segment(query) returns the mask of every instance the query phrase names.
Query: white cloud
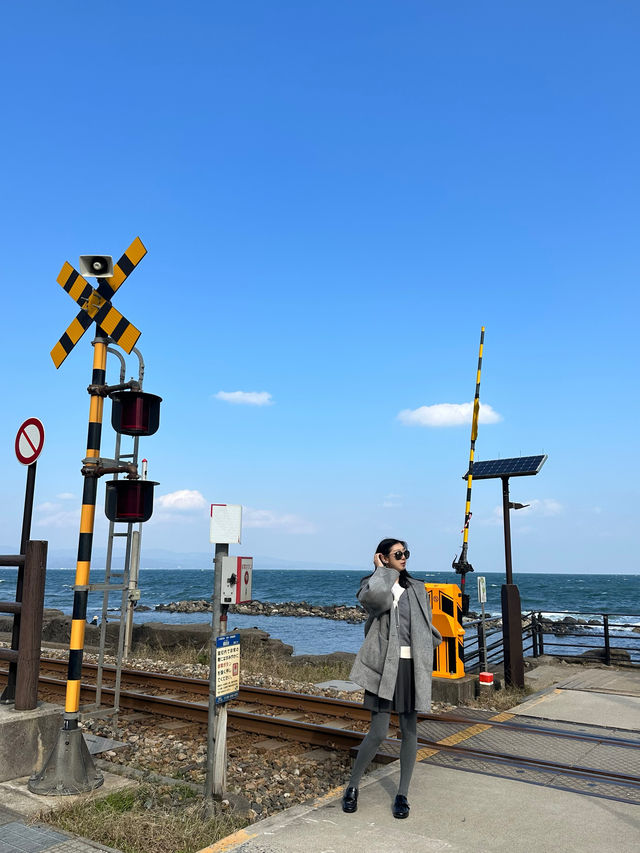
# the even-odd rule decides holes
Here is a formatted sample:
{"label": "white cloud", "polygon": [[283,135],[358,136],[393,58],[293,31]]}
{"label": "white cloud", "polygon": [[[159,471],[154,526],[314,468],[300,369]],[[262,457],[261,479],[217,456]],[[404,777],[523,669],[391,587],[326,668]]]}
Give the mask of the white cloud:
{"label": "white cloud", "polygon": [[242,523],[244,528],[279,529],[290,533],[303,534],[311,534],[316,532],[315,526],[310,522],[300,517],[293,514],[285,514],[279,515],[270,510],[259,510],[248,507],[243,507]]}
{"label": "white cloud", "polygon": [[155,502],[157,507],[163,510],[186,512],[202,509],[208,506],[207,502],[202,494],[196,490],[183,489],[164,495],[158,497]]}
{"label": "white cloud", "polygon": [[35,507],[35,526],[42,527],[67,528],[71,527],[78,528],[80,520],[80,506],[72,510],[64,509],[61,504],[53,502],[43,502]]}
{"label": "white cloud", "polygon": [[273,404],[271,394],[265,391],[259,392],[253,392],[237,391],[231,392],[219,391],[213,396],[217,399],[234,404],[261,406]]}
{"label": "white cloud", "polygon": [[389,494],[384,497],[382,505],[385,508],[402,507],[401,495],[395,494]]}
{"label": "white cloud", "polygon": [[539,500],[535,499],[530,502],[530,507],[522,510],[522,512],[530,512],[545,517],[558,516],[564,512],[564,506],[559,502],[554,499],[545,499]]}
{"label": "white cloud", "polygon": [[72,493],[65,492],[57,495],[55,496],[59,500],[71,500],[75,498],[77,496]]}
{"label": "white cloud", "polygon": [[[540,517],[554,517],[560,515],[564,512],[564,507],[561,503],[554,499],[534,499],[529,502],[529,505],[517,510],[512,510],[512,519],[515,512],[516,517],[521,519],[528,515],[529,519],[533,516]],[[503,524],[503,511],[502,504],[498,504],[494,508],[490,517],[477,520],[479,524],[487,526],[495,526]],[[472,524],[476,520],[472,518]]]}
{"label": "white cloud", "polygon": [[[443,403],[420,407],[414,410],[407,409],[400,411],[397,417],[400,422],[408,426],[445,427],[471,424],[473,412],[473,402],[459,404]],[[491,405],[480,403],[479,416],[479,423],[488,424],[496,423],[502,420],[501,415],[492,409]]]}

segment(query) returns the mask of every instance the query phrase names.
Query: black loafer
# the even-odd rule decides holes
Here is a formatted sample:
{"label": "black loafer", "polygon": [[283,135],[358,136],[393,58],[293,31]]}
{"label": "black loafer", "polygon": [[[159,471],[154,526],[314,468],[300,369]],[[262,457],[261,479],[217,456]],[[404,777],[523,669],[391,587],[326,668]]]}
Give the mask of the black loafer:
{"label": "black loafer", "polygon": [[347,787],[342,798],[342,810],[347,813],[354,813],[357,809],[358,788],[354,787]]}
{"label": "black loafer", "polygon": [[410,807],[406,797],[398,794],[395,798],[392,810],[393,818],[403,819],[407,818],[410,811]]}

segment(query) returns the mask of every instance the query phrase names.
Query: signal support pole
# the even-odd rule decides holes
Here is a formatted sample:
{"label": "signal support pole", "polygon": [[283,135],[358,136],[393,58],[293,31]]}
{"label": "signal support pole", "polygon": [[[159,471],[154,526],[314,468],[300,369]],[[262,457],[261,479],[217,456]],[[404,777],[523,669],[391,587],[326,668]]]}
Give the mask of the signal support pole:
{"label": "signal support pole", "polygon": [[522,629],[521,605],[518,587],[513,582],[510,519],[509,478],[505,476],[502,480],[504,538],[506,578],[506,583],[501,586],[501,600],[503,627],[504,668],[505,682],[508,686],[513,686],[521,688],[525,687]]}
{"label": "signal support pole", "polygon": [[[29,780],[28,787],[32,792],[45,795],[64,795],[88,792],[103,784],[104,778],[93,762],[79,725],[79,703],[89,580],[98,478],[97,473],[100,449],[104,399],[94,390],[90,390],[91,397],[85,465],[83,495],[76,571],[65,706],[62,728],[57,741],[42,770]],[[106,373],[107,339],[98,328],[93,344],[94,350],[91,389],[105,385]]]}
{"label": "signal support pole", "polygon": [[226,612],[223,613],[221,602],[222,588],[222,558],[229,555],[229,544],[215,544],[214,591],[212,609],[212,628],[210,648],[210,667],[208,721],[207,762],[205,785],[205,799],[211,806],[214,800],[222,799],[226,782],[226,741],[227,719],[227,703],[223,702],[220,707],[216,706],[217,685],[216,680],[216,661],[217,637],[222,634],[222,620],[224,619],[226,629]]}

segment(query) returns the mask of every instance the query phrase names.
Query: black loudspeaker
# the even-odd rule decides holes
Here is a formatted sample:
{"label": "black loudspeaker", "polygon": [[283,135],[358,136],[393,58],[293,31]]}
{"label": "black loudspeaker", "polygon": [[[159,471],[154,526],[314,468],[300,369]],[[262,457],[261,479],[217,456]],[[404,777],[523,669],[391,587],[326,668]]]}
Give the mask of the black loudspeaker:
{"label": "black loudspeaker", "polygon": [[108,278],[113,276],[113,263],[112,256],[106,255],[82,255],[79,260],[80,264],[80,274],[84,277],[93,277]]}

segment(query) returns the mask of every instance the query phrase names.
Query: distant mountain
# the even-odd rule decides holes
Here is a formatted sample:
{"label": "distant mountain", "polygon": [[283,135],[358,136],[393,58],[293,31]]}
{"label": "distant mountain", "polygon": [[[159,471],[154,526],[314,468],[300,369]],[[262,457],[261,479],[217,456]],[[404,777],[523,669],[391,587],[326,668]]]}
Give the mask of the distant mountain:
{"label": "distant mountain", "polygon": [[[141,568],[161,568],[176,569],[207,568],[213,564],[213,550],[209,552],[175,552],[164,549],[146,548],[142,545]],[[356,569],[360,566],[348,564],[325,563],[321,561],[296,561],[259,555],[254,555],[254,568],[261,569],[286,569],[290,568],[309,569],[330,569],[341,570]],[[77,550],[51,548],[49,552],[47,563],[50,568],[75,568]],[[96,547],[92,556],[92,566],[96,568],[105,567],[106,551],[104,547]],[[114,557],[113,565],[117,567],[122,564],[120,553]],[[18,549],[14,544],[13,548],[5,547],[0,553],[13,553]]]}

